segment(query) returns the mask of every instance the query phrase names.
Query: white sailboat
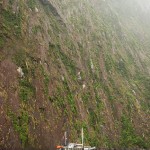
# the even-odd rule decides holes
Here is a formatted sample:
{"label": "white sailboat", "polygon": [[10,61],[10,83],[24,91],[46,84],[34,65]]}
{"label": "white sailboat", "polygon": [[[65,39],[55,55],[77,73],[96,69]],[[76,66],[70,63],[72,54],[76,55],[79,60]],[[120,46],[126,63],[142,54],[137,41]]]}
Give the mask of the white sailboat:
{"label": "white sailboat", "polygon": [[60,147],[60,145],[56,147],[57,149],[58,150],[96,150],[96,147],[86,146],[84,144],[84,134],[83,129],[82,127],[81,135],[82,139],[82,143],[81,144],[75,143],[67,143],[67,133],[65,132],[64,137],[65,141],[63,146],[62,144]]}

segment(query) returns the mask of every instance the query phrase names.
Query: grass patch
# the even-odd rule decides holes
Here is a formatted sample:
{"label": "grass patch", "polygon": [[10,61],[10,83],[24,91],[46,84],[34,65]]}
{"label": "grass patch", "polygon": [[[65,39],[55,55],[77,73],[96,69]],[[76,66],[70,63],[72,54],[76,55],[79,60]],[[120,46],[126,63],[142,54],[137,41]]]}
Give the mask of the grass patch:
{"label": "grass patch", "polygon": [[27,3],[28,7],[32,10],[34,10],[34,9],[36,5],[36,1],[34,0],[28,0]]}
{"label": "grass patch", "polygon": [[5,41],[4,42],[4,37],[2,36],[0,36],[0,47],[1,49],[4,45]]}
{"label": "grass patch", "polygon": [[24,102],[26,102],[30,99],[35,95],[35,89],[30,82],[26,79],[22,79],[21,81],[20,79],[20,83],[19,86],[20,84],[20,89],[19,93],[20,99]]}
{"label": "grass patch", "polygon": [[94,111],[94,110],[90,108],[89,111],[89,123],[95,130],[96,128],[95,127],[97,123],[98,120],[97,115]]}
{"label": "grass patch", "polygon": [[58,60],[58,58],[61,59],[62,62],[65,66],[67,70],[70,74],[71,75],[75,78],[76,78],[75,74],[76,76],[76,69],[75,62],[68,56],[64,53],[63,52],[61,49],[60,45],[54,45],[50,43],[49,42],[49,47],[50,53],[51,51]]}
{"label": "grass patch", "polygon": [[39,32],[44,32],[43,28],[39,25],[37,25],[33,27],[32,30],[33,34],[37,34]]}
{"label": "grass patch", "polygon": [[45,71],[42,65],[41,67],[41,71],[44,78],[43,80],[44,84],[44,94],[48,96],[49,92],[49,88],[48,90],[49,86],[49,82],[50,80],[49,76]]}
{"label": "grass patch", "polygon": [[67,96],[67,99],[69,103],[71,111],[75,114],[73,115],[77,115],[77,110],[76,106],[75,101],[72,94],[70,92]]}
{"label": "grass patch", "polygon": [[108,55],[105,55],[105,65],[107,72],[111,71],[111,69],[112,71],[115,65],[115,63],[113,59],[110,55],[106,54]]}
{"label": "grass patch", "polygon": [[66,98],[70,106],[71,111],[76,115],[77,115],[77,110],[75,101],[72,93],[66,80],[65,78],[64,85],[64,89],[66,94]]}
{"label": "grass patch", "polygon": [[9,115],[12,121],[14,129],[16,129],[14,130],[18,132],[23,148],[24,147],[25,147],[28,141],[28,137],[29,127],[28,129],[29,117],[28,112],[24,111],[22,112],[20,116],[17,117],[13,112],[9,111],[8,115]]}
{"label": "grass patch", "polygon": [[21,18],[22,20],[21,16],[22,16],[21,12],[18,13],[18,15],[12,13],[12,12],[8,10],[4,10],[2,11],[3,21],[3,30],[7,31],[7,34],[14,33],[14,35],[18,36],[18,38],[21,34]]}
{"label": "grass patch", "polygon": [[128,68],[127,67],[125,61],[121,59],[121,61],[120,59],[118,63],[116,63],[116,70],[119,72],[117,73],[121,73],[121,75],[128,78],[129,76]]}
{"label": "grass patch", "polygon": [[120,143],[123,148],[131,148],[135,147],[144,148],[148,148],[148,146],[146,142],[141,136],[137,136],[135,133],[135,129],[134,129],[130,119],[125,115],[123,115],[121,119],[122,124],[121,139],[121,143]]}
{"label": "grass patch", "polygon": [[91,93],[89,92],[85,93],[82,95],[82,101],[85,103],[83,104],[87,104],[89,101],[91,97]]}
{"label": "grass patch", "polygon": [[14,2],[14,0],[9,0],[9,4],[12,5]]}
{"label": "grass patch", "polygon": [[34,87],[29,80],[30,75],[34,76],[34,66],[31,67],[30,65],[32,65],[32,60],[29,61],[31,61],[29,65],[28,63],[28,68],[26,63],[27,58],[27,54],[26,54],[25,50],[21,49],[21,50],[17,52],[13,58],[13,60],[17,66],[21,67],[23,71],[24,75],[24,76],[21,80],[20,78],[19,85],[19,96],[22,101],[25,102],[29,101],[35,94],[35,89]]}
{"label": "grass patch", "polygon": [[[27,77],[27,76],[29,73],[29,69],[28,69],[26,64],[27,56],[27,55],[24,49],[21,49],[17,52],[16,53],[13,58],[12,58],[15,64],[16,64],[19,68],[20,66],[23,71],[25,77]],[[33,68],[32,70],[34,70]]]}
{"label": "grass patch", "polygon": [[59,88],[57,88],[57,90],[55,94],[53,95],[55,96],[49,96],[50,103],[51,102],[53,103],[60,108],[63,108],[64,110],[65,106],[65,99],[63,95],[61,93],[61,89]]}

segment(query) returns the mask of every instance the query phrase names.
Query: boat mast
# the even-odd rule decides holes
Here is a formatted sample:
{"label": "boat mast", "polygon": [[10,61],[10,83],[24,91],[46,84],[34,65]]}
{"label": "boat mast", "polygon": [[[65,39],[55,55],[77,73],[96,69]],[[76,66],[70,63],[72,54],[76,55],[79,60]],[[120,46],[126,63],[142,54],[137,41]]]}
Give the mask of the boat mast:
{"label": "boat mast", "polygon": [[65,130],[65,136],[64,134],[65,142],[65,147],[67,144],[67,132]]}
{"label": "boat mast", "polygon": [[81,133],[82,141],[82,146],[84,150],[84,134],[83,129],[82,127]]}

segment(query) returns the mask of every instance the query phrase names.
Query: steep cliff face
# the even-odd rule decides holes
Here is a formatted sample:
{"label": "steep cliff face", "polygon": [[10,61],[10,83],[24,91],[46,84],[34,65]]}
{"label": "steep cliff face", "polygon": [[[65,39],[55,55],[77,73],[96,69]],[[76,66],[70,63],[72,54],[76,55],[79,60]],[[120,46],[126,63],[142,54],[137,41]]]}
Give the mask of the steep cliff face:
{"label": "steep cliff face", "polygon": [[150,41],[150,13],[148,0],[127,0],[125,1],[107,0],[31,0],[1,0],[0,3],[0,149],[15,149],[55,149],[55,145],[61,143],[64,131],[68,130],[70,141],[80,142],[80,129],[84,126],[85,138],[85,143],[106,149],[113,148],[119,149],[124,148],[143,148],[147,149],[150,148],[150,78]]}

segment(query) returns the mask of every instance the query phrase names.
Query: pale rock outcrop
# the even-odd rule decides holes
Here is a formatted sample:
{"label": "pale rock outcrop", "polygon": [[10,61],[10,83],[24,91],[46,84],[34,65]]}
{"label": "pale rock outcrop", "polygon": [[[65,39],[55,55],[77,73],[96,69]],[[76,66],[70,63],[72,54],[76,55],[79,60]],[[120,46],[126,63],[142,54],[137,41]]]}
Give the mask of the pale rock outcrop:
{"label": "pale rock outcrop", "polygon": [[18,67],[17,72],[19,73],[20,77],[23,77],[24,75],[23,71],[21,67]]}

